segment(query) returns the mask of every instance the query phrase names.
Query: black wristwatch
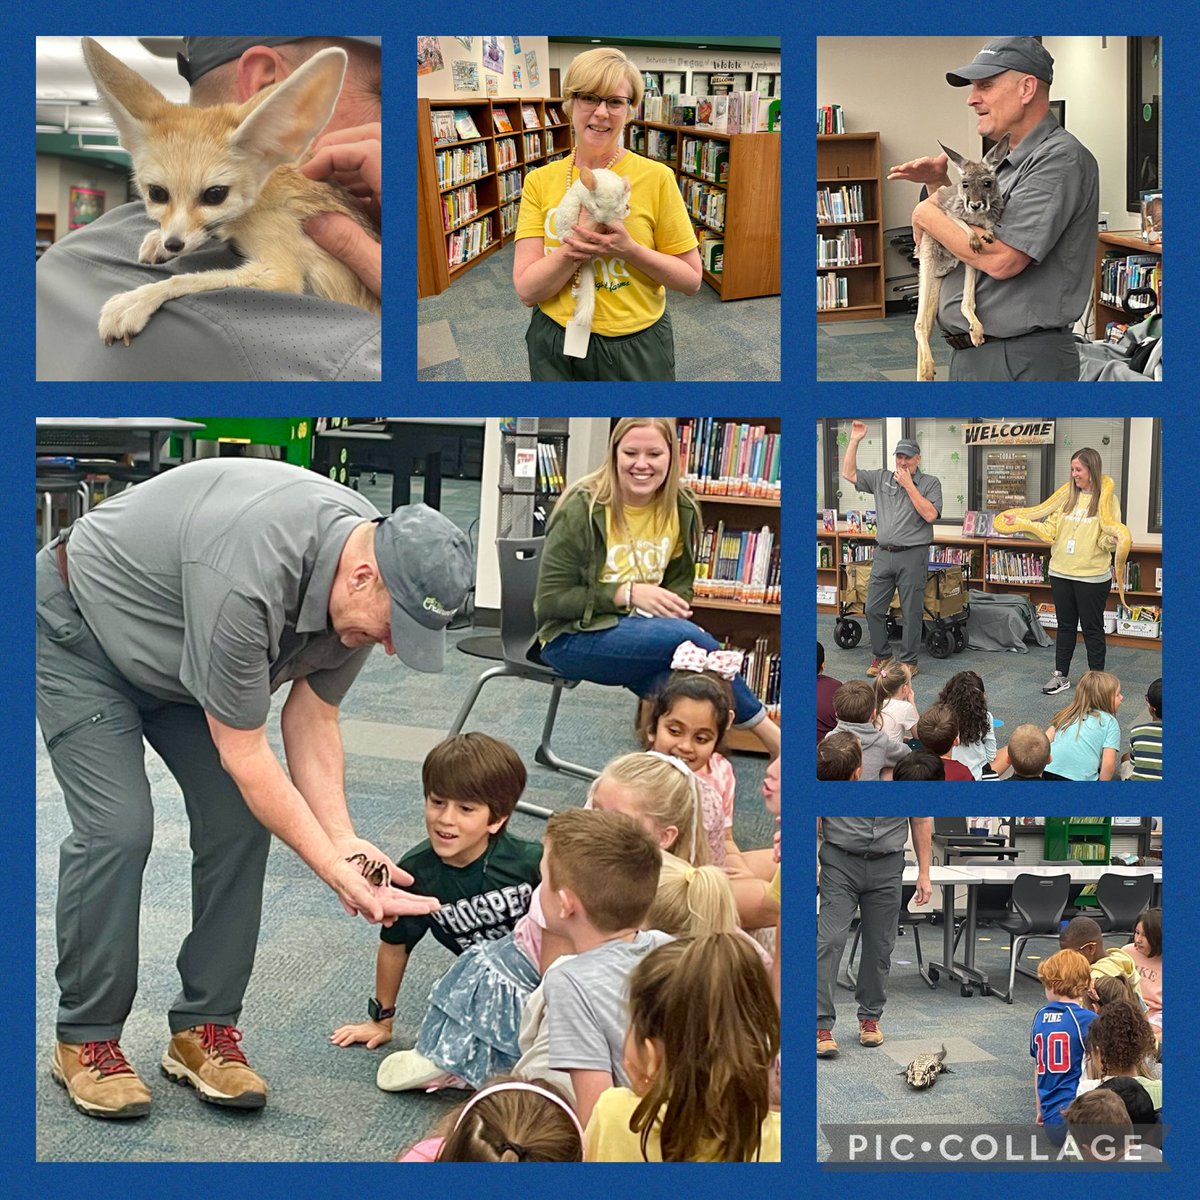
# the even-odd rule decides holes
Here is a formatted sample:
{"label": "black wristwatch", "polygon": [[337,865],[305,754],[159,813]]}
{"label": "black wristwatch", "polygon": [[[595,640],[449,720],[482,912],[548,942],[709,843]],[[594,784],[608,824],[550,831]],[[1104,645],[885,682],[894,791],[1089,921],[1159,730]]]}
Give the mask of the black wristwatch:
{"label": "black wristwatch", "polygon": [[381,1007],[377,998],[373,997],[368,1001],[368,1011],[369,1017],[372,1021],[379,1022],[390,1019],[394,1016],[395,1008],[391,1007],[387,1008]]}

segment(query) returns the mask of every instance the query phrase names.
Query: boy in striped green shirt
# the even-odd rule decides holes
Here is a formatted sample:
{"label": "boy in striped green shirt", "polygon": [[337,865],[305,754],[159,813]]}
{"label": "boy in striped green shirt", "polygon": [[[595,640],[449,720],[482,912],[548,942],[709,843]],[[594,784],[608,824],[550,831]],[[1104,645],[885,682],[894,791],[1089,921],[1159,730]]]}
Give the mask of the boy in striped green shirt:
{"label": "boy in striped green shirt", "polygon": [[1133,767],[1129,779],[1147,781],[1162,781],[1162,682],[1161,677],[1151,683],[1146,694],[1147,706],[1151,720],[1135,726],[1130,733],[1130,752],[1128,756]]}

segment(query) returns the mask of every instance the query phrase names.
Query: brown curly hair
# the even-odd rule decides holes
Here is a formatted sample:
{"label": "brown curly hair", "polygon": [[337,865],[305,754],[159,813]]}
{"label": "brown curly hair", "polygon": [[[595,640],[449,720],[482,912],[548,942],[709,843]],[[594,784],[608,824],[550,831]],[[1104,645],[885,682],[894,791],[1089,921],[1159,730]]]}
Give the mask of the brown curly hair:
{"label": "brown curly hair", "polygon": [[940,692],[938,702],[949,706],[957,718],[960,743],[964,745],[983,741],[992,726],[988,718],[987,702],[982,678],[975,671],[967,670],[953,675]]}
{"label": "brown curly hair", "polygon": [[1128,1074],[1132,1072],[1147,1078],[1153,1077],[1156,1044],[1152,1028],[1142,1012],[1131,1004],[1121,1001],[1104,1004],[1087,1032],[1087,1048],[1099,1075]]}

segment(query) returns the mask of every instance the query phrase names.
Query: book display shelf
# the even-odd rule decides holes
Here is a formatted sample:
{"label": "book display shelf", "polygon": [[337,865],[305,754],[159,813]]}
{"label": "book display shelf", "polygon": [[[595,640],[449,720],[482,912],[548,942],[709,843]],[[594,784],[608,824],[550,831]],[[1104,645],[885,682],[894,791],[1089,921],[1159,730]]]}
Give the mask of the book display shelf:
{"label": "book display shelf", "polygon": [[[701,127],[681,126],[631,119],[624,131],[625,146],[635,152],[664,163],[673,170],[702,244],[703,278],[724,301],[780,294],[780,133],[726,134]],[[708,268],[716,264],[717,246],[723,256],[720,272]]]}
{"label": "book display shelf", "polygon": [[498,98],[463,100],[418,100],[418,299],[442,293],[459,276],[513,240],[522,187],[528,171],[558,159],[571,150],[571,131],[559,98]]}
{"label": "book display shelf", "polygon": [[[1033,604],[1053,604],[1046,568],[1052,546],[1026,538],[967,538],[948,529],[938,528],[934,534],[933,548],[939,560],[963,564],[965,585],[986,592],[1016,592],[1028,595]],[[867,560],[873,555],[875,534],[849,530],[847,523],[839,522],[836,530],[827,530],[819,520],[816,525],[817,543],[817,612],[836,613],[841,562]],[[1130,606],[1145,605],[1161,607],[1162,592],[1155,588],[1162,565],[1162,545],[1133,544],[1126,566],[1136,565],[1141,588],[1127,588],[1126,596]],[[1161,650],[1161,637],[1143,637],[1108,632],[1106,639],[1109,644]],[[1106,612],[1114,612],[1120,600],[1115,586],[1106,598]],[[1058,636],[1056,627],[1044,627],[1051,638]],[[1026,569],[1022,574],[1020,560],[1024,560]]]}
{"label": "book display shelf", "polygon": [[[1110,259],[1126,260],[1131,257],[1145,260],[1143,270],[1150,259],[1157,259],[1159,282],[1161,288],[1162,244],[1144,242],[1137,231],[1100,231],[1097,243],[1093,301],[1093,337],[1097,340],[1104,339],[1106,327],[1111,321],[1126,325],[1130,321],[1120,303],[1107,298],[1104,283],[1104,263]],[[1145,299],[1140,297],[1138,307],[1145,307]],[[1124,287],[1119,296],[1124,297]]]}
{"label": "book display shelf", "polygon": [[879,318],[885,317],[882,203],[882,186],[879,132],[817,135],[818,243],[838,242],[861,261],[834,266],[818,266],[818,322]]}

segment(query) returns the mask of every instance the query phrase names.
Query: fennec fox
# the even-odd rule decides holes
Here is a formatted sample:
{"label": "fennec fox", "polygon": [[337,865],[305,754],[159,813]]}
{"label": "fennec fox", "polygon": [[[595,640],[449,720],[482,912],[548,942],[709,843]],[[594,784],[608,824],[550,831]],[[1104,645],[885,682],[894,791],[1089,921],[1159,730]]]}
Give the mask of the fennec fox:
{"label": "fennec fox", "polygon": [[[995,240],[991,232],[1000,219],[1005,203],[997,178],[997,168],[1008,152],[1010,138],[1007,132],[980,162],[970,161],[943,145],[942,149],[963,173],[960,182],[940,189],[935,196],[935,203],[961,226],[968,235],[971,249],[979,253],[983,242],[991,243]],[[956,268],[960,261],[926,233],[920,243],[918,309],[915,326],[918,348],[917,381],[934,380],[935,366],[928,338],[937,312],[942,278]],[[968,323],[972,345],[979,346],[984,342],[984,330],[976,315],[974,305],[977,271],[970,263],[964,263],[965,273],[961,310]],[[983,232],[977,235],[970,226],[982,227]]]}
{"label": "fennec fox", "polygon": [[307,289],[323,297],[379,313],[381,304],[350,269],[315,244],[303,231],[302,221],[319,212],[346,213],[377,239],[379,235],[348,193],[333,184],[306,179],[295,166],[328,121],[338,97],[348,58],[343,49],[322,49],[284,80],[242,103],[203,107],[169,103],[153,86],[90,38],[82,39],[85,62],[133,160],[135,179],[149,215],[161,226],[144,238],[137,260],[158,263],[195,251],[212,239],[230,243],[246,261],[235,268],[176,275],[112,297],[101,310],[98,332],[107,345],[122,339],[127,346],[164,302],[186,295],[236,286],[300,293]]}

